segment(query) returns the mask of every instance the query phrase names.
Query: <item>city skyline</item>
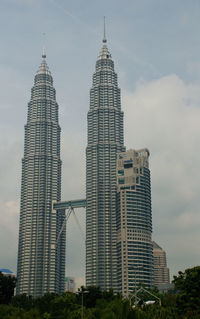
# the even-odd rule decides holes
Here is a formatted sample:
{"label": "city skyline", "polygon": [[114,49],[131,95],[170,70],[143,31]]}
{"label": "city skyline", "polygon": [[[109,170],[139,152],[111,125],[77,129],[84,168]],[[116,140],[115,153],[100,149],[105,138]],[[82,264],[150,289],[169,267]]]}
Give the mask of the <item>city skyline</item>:
{"label": "city skyline", "polygon": [[[84,10],[79,0],[80,7],[60,1],[33,1],[10,1],[1,1],[2,27],[2,47],[0,58],[2,98],[1,103],[1,165],[2,169],[1,192],[1,246],[2,266],[16,271],[16,247],[18,227],[21,160],[23,149],[23,128],[33,75],[38,64],[42,45],[39,36],[44,30],[47,34],[47,47],[48,63],[54,77],[58,100],[61,110],[60,115],[63,132],[62,150],[63,168],[63,199],[84,198],[86,124],[91,76],[102,36],[102,16],[107,15],[109,43],[119,76],[122,95],[122,107],[125,114],[125,145],[129,148],[148,147],[151,152],[152,190],[153,212],[153,239],[161,245],[166,252],[171,275],[176,274],[178,270],[197,265],[199,258],[199,239],[198,230],[200,222],[198,211],[198,195],[199,191],[198,164],[199,153],[196,147],[200,130],[198,126],[200,98],[199,56],[200,46],[198,39],[199,15],[199,4],[183,1],[180,8],[178,1],[170,1],[166,4],[161,4],[157,1],[136,1],[134,5],[128,2],[128,8],[112,1],[108,7],[104,3],[100,4],[86,5]],[[84,262],[82,237],[78,234],[75,239],[73,234],[77,229],[72,219],[69,225],[70,229],[68,257],[70,253],[71,265],[66,264],[71,275],[84,274],[83,266]],[[139,121],[144,128],[138,137]],[[83,210],[80,215],[82,225],[85,214]],[[79,251],[79,259],[73,251]]]}

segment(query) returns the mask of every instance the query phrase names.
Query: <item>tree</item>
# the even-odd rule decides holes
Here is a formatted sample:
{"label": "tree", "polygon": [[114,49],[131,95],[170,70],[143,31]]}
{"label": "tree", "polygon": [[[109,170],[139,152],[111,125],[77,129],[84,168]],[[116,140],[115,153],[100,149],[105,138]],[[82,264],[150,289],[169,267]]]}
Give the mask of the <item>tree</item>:
{"label": "tree", "polygon": [[9,305],[2,304],[1,306],[0,304],[0,318],[3,319],[24,319],[25,312],[24,310],[19,308],[15,308],[15,307],[9,304]]}
{"label": "tree", "polygon": [[58,295],[59,294],[53,293],[46,293],[46,294],[42,296],[35,299],[34,301],[34,305],[42,314],[46,312],[50,312],[51,310],[51,306],[52,306],[54,301]]}
{"label": "tree", "polygon": [[81,306],[76,303],[76,298],[75,294],[69,293],[70,292],[66,292],[62,294],[57,296],[50,302],[49,309],[48,313],[49,312],[51,316],[50,318],[55,319],[63,319],[70,318],[70,314],[73,312],[77,312],[78,309],[78,312],[81,308]]}
{"label": "tree", "polygon": [[[78,294],[77,295],[77,299],[79,304],[81,305],[82,303],[82,298],[83,298],[83,302],[84,306],[88,308],[92,308],[95,307],[96,303],[97,300],[102,298],[102,293],[99,287],[97,286],[89,286],[85,288],[86,287],[82,286]],[[83,296],[82,295],[83,293]]]}
{"label": "tree", "polygon": [[14,294],[14,289],[16,285],[16,278],[12,276],[7,276],[3,275],[0,271],[0,304],[6,304],[10,303],[11,299]]}
{"label": "tree", "polygon": [[190,312],[198,314],[200,314],[200,266],[195,266],[197,267],[190,268],[185,270],[185,272],[179,271],[178,276],[174,276],[174,278],[173,282],[178,293],[177,298],[177,306],[180,313],[186,314]]}
{"label": "tree", "polygon": [[30,310],[34,305],[34,298],[33,300],[32,296],[29,296],[25,294],[19,294],[21,295],[17,295],[12,298],[11,303],[14,307],[19,308],[21,308],[25,310]]}

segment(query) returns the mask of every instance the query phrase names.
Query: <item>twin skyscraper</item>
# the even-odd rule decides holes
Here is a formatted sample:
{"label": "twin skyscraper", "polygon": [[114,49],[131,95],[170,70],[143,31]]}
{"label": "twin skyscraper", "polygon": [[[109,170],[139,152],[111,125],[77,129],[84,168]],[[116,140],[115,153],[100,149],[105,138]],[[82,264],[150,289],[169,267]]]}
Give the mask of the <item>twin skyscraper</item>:
{"label": "twin skyscraper", "polygon": [[[107,42],[104,31],[103,46],[97,59],[90,96],[90,107],[88,113],[88,139],[86,153],[86,286],[97,285],[103,290],[113,289],[127,295],[141,282],[149,288],[152,284],[152,245],[151,196],[150,173],[148,165],[149,151],[146,149],[126,151],[124,143],[123,113],[121,109],[121,103],[120,90],[111,55],[107,47]],[[66,219],[64,208],[54,209],[54,203],[61,201],[61,171],[60,148],[60,128],[58,120],[58,106],[53,85],[53,79],[46,63],[46,55],[43,53],[41,66],[37,72],[31,94],[31,99],[28,105],[28,116],[25,130],[24,157],[22,161],[22,174],[20,220],[17,277],[17,294],[25,293],[37,297],[49,292],[61,293],[64,289],[66,236],[64,227]]]}

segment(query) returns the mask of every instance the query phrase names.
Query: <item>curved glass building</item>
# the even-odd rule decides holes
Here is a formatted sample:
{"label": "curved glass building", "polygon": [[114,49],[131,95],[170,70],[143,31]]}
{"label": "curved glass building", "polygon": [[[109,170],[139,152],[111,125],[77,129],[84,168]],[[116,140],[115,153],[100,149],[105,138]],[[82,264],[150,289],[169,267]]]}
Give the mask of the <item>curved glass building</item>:
{"label": "curved glass building", "polygon": [[148,165],[149,151],[146,149],[142,149],[137,151],[131,150],[118,154],[117,167],[117,241],[118,263],[118,289],[125,295],[129,295],[139,284],[143,284],[146,287],[151,287],[153,278],[152,259],[152,239],[151,241],[152,229],[151,200],[151,188],[149,164]]}
{"label": "curved glass building", "polygon": [[118,86],[117,75],[114,69],[114,63],[107,47],[105,35],[103,41],[103,46],[97,59],[95,72],[93,75],[93,83],[90,92],[90,108],[88,114],[88,142],[86,152],[86,196],[87,200],[86,217],[86,286],[95,285],[107,290],[111,288],[117,289],[117,261],[116,238],[116,167],[117,153],[124,151],[123,116],[121,109],[121,105],[120,90]]}
{"label": "curved glass building", "polygon": [[24,157],[22,161],[21,205],[20,212],[19,243],[18,250],[17,285],[16,294],[25,293],[36,297],[48,292],[64,292],[65,258],[65,231],[63,231],[58,242],[56,241],[61,228],[65,213],[52,210],[52,202],[61,200],[61,171],[60,148],[60,127],[58,121],[58,105],[56,101],[56,94],[53,84],[53,80],[45,59],[45,54],[43,54],[42,62],[36,74],[34,84],[31,93],[31,99],[28,105],[28,115],[25,130]]}

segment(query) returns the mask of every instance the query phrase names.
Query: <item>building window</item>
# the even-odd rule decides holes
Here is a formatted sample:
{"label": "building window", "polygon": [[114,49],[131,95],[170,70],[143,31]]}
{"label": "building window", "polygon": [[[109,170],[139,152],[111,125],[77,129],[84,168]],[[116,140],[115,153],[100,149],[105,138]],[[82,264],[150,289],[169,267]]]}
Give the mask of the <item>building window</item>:
{"label": "building window", "polygon": [[124,176],[124,170],[118,170],[118,175],[120,176]]}
{"label": "building window", "polygon": [[124,184],[124,178],[119,178],[118,181],[119,184]]}

